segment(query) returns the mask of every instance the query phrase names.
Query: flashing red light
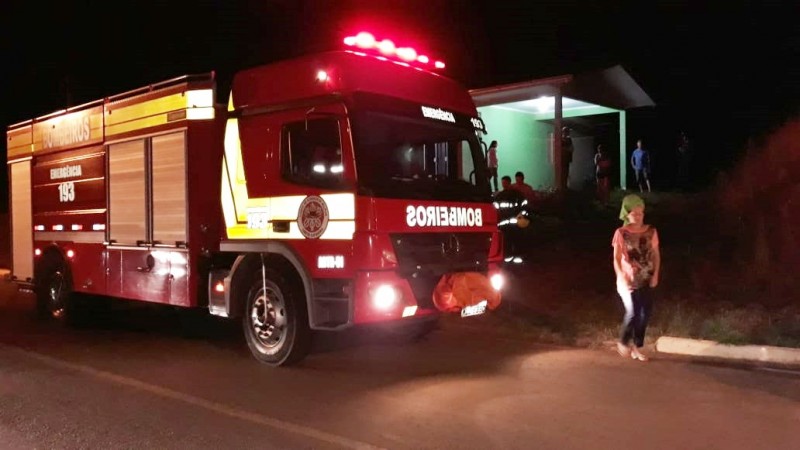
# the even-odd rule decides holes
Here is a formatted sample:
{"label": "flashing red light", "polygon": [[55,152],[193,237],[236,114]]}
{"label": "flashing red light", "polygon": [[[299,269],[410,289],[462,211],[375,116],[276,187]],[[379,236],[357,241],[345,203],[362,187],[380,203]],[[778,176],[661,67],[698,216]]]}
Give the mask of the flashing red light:
{"label": "flashing red light", "polygon": [[[388,39],[377,40],[373,34],[367,32],[359,32],[358,35],[345,37],[343,41],[345,45],[366,50],[376,50],[383,55],[409,63],[416,62],[422,64],[430,64],[431,60],[428,56],[418,54],[414,48],[408,47],[397,47],[394,42]],[[437,69],[445,69],[445,64],[441,61],[436,61],[433,66]],[[378,59],[386,59],[380,57]]]}
{"label": "flashing red light", "polygon": [[359,32],[355,37],[354,42],[355,40],[355,45],[361,48],[372,48],[375,44],[376,41],[374,36],[372,34],[365,32]]}
{"label": "flashing red light", "polygon": [[389,39],[383,39],[377,46],[379,51],[385,55],[390,55],[395,54],[396,48],[395,44]]}
{"label": "flashing red light", "polygon": [[411,62],[417,60],[417,52],[412,48],[406,47],[398,48],[396,52],[398,57],[403,60]]}
{"label": "flashing red light", "polygon": [[66,256],[71,259],[72,258],[76,255],[75,254],[74,250],[71,249],[66,252]]}
{"label": "flashing red light", "polygon": [[225,289],[224,288],[224,284],[222,281],[218,281],[215,285],[214,290],[218,293],[224,293]]}

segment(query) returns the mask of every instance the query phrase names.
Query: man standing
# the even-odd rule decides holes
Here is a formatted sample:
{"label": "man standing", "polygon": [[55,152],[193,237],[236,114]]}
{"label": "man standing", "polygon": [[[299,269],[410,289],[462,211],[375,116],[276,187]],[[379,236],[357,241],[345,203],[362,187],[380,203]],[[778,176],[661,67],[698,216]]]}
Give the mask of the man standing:
{"label": "man standing", "polygon": [[503,235],[504,251],[506,258],[521,256],[524,251],[523,239],[524,233],[520,225],[520,216],[523,216],[525,220],[529,220],[529,215],[530,205],[523,204],[526,199],[525,195],[518,189],[516,184],[512,184],[509,176],[503,176],[501,180],[503,190],[496,192],[494,198],[494,205],[497,210],[498,219],[498,226]]}
{"label": "man standing", "polygon": [[568,185],[569,175],[569,171],[573,155],[573,145],[571,135],[571,129],[566,126],[562,128],[561,143],[562,158],[561,171],[561,179],[562,187],[566,188]]}
{"label": "man standing", "polygon": [[650,168],[650,156],[648,152],[642,148],[642,141],[641,139],[637,141],[637,146],[632,155],[630,161],[636,177],[636,181],[639,187],[640,192],[644,192],[644,185],[646,184],[647,188],[647,192],[651,192],[651,186],[649,178]]}

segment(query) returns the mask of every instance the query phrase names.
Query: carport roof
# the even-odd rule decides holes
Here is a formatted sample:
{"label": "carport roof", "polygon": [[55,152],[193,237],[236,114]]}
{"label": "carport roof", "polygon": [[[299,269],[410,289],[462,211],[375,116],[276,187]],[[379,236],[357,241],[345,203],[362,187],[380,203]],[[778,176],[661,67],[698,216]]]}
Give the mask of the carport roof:
{"label": "carport roof", "polygon": [[470,93],[477,107],[503,104],[534,99],[545,96],[555,96],[560,90],[561,95],[586,102],[622,110],[634,108],[656,106],[649,96],[636,82],[621,65],[617,65],[605,69],[574,75],[569,74],[517,83],[470,90]]}

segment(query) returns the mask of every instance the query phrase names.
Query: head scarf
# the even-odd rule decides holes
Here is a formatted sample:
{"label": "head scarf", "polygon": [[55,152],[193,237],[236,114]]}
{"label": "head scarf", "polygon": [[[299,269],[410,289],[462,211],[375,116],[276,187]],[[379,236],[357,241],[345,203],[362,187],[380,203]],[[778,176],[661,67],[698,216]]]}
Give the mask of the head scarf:
{"label": "head scarf", "polygon": [[623,221],[623,225],[627,225],[629,223],[628,216],[632,210],[640,206],[644,208],[645,204],[642,198],[637,195],[633,194],[629,194],[623,198],[619,218]]}

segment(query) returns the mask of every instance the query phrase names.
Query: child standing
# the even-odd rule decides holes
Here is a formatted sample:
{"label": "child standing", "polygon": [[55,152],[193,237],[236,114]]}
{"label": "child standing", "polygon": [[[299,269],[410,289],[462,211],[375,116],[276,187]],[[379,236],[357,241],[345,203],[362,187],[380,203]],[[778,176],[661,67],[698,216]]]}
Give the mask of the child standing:
{"label": "child standing", "polygon": [[623,222],[623,226],[617,229],[612,240],[614,270],[615,268],[617,289],[625,309],[617,350],[621,356],[629,356],[636,360],[645,361],[649,359],[639,350],[643,347],[646,329],[652,309],[651,290],[659,284],[660,261],[659,238],[655,227],[644,224],[645,203],[639,196],[632,194],[624,197],[619,217]]}

